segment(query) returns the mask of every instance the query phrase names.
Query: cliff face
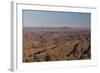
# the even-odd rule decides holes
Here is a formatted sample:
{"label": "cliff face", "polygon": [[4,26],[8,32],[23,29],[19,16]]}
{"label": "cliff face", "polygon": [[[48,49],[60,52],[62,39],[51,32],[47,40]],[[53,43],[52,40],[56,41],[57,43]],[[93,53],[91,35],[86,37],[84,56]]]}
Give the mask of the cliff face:
{"label": "cliff face", "polygon": [[90,59],[91,57],[91,47],[90,47],[91,45],[90,40],[91,42],[90,38],[91,38],[90,34],[90,30],[88,29],[80,29],[64,28],[29,28],[31,29],[27,28],[22,28],[24,29],[23,32],[23,62],[37,62],[48,61],[52,61],[69,60],[79,60]]}

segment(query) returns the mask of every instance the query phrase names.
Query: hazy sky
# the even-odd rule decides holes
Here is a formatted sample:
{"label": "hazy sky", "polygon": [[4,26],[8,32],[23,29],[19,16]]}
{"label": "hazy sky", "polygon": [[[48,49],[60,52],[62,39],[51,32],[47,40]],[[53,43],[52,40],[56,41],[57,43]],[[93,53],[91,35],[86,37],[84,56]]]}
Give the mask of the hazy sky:
{"label": "hazy sky", "polygon": [[77,27],[86,28],[90,28],[91,20],[91,14],[89,13],[83,13],[69,12],[60,12],[46,11],[42,11],[28,10],[23,10],[23,27]]}

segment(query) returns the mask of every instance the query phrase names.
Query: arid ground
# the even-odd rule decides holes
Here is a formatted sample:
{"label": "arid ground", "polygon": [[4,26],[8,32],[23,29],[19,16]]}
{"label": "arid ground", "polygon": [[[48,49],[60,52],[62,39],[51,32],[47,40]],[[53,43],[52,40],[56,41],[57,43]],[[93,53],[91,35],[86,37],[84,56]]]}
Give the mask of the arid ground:
{"label": "arid ground", "polygon": [[90,40],[91,36],[90,29],[82,28],[70,28],[66,27],[56,28],[37,28],[27,27],[23,27],[23,62],[36,62],[51,61],[55,61],[72,60],[82,60],[91,59],[91,38]]}

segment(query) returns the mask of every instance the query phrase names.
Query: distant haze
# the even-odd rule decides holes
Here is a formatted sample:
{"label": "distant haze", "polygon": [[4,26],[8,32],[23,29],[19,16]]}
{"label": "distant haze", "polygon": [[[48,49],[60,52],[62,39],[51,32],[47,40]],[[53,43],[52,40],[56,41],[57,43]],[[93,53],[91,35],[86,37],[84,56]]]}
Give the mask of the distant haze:
{"label": "distant haze", "polygon": [[64,12],[50,11],[45,11],[31,10],[23,10],[23,15],[22,13],[23,17],[22,15],[23,19],[22,21],[23,23],[23,27],[66,27],[81,28],[90,28],[91,20],[91,14],[90,13],[86,13],[72,12]]}

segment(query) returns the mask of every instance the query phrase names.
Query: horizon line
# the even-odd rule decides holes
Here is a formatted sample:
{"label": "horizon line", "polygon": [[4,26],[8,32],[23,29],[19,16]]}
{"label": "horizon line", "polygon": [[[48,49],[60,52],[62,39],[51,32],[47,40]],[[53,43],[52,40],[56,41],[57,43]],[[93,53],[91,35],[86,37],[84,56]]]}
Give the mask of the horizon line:
{"label": "horizon line", "polygon": [[23,28],[86,28],[90,29],[92,27],[69,27],[65,26],[59,27],[43,27],[45,26],[41,27],[35,27],[27,26],[29,27],[23,26]]}

